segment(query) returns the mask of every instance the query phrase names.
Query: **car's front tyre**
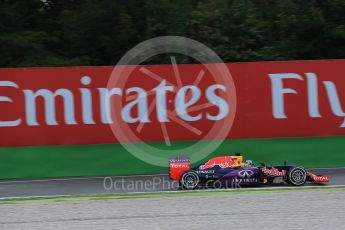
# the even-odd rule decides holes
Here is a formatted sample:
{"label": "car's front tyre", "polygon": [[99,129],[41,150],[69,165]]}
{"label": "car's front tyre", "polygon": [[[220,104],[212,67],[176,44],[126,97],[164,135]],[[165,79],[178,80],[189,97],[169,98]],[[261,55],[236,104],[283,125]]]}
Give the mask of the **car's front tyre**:
{"label": "car's front tyre", "polygon": [[292,167],[287,173],[286,181],[287,183],[295,186],[299,186],[304,185],[307,179],[307,173],[305,169],[301,167]]}
{"label": "car's front tyre", "polygon": [[187,172],[182,175],[180,183],[183,189],[192,190],[198,187],[199,183],[200,180],[198,175],[194,172],[192,171],[188,171],[190,172]]}

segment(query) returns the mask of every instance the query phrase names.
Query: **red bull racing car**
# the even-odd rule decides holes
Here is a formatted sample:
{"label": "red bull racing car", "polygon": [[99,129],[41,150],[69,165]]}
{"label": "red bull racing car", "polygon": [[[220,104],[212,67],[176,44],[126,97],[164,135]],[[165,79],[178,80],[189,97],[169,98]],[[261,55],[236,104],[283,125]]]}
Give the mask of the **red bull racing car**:
{"label": "red bull racing car", "polygon": [[325,183],[329,182],[329,177],[324,175],[316,175],[311,172],[306,170],[302,167],[298,166],[287,165],[286,162],[282,165],[270,166],[262,163],[260,166],[255,166],[251,160],[246,160],[244,163],[242,154],[237,154],[234,156],[224,156],[212,158],[206,162],[191,169],[190,162],[190,158],[186,157],[177,157],[174,159],[170,160],[169,171],[170,179],[177,181],[183,189],[194,189],[200,187],[209,187],[245,185],[272,184],[274,183],[275,178],[280,178],[289,185],[298,186],[304,185],[307,181],[315,183]]}

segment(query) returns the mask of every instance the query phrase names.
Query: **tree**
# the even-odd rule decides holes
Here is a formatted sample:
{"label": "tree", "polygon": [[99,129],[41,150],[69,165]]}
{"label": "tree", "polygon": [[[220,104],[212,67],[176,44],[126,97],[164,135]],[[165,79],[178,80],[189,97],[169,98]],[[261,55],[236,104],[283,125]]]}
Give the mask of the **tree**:
{"label": "tree", "polygon": [[[131,48],[140,42],[153,37],[168,35],[174,35],[190,37],[210,47],[225,61],[256,61],[345,58],[345,4],[343,0],[312,0],[308,1],[286,0],[277,1],[273,0],[260,1],[248,0],[237,1],[233,0],[89,0],[80,1],[74,0],[24,0],[20,1],[2,0],[0,4],[0,67],[37,66],[103,65],[114,65]],[[169,55],[161,55],[147,61],[147,63],[170,63]],[[181,55],[177,61],[185,63],[196,61]]]}

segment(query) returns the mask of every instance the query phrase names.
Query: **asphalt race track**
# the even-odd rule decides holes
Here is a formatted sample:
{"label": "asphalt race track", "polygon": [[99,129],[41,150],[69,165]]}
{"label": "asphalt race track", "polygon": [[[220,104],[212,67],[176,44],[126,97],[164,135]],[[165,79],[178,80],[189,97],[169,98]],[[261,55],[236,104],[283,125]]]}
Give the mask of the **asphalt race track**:
{"label": "asphalt race track", "polygon": [[[0,198],[17,197],[55,196],[68,195],[108,194],[120,193],[143,192],[172,191],[179,189],[177,183],[170,181],[167,175],[144,175],[140,176],[135,176],[117,177],[113,176],[105,177],[91,177],[69,178],[38,180],[4,180],[0,181]],[[314,172],[318,174],[330,175],[330,185],[345,185],[345,168],[338,168],[336,169],[315,169]],[[278,184],[274,186],[288,187],[286,185],[282,184]],[[309,184],[308,182],[307,186],[315,186],[315,184]]]}
{"label": "asphalt race track", "polygon": [[[311,229],[315,230],[332,229],[345,229],[345,201],[345,189],[331,189],[270,191],[261,190],[256,192],[222,193],[213,192],[206,196],[200,196],[196,194],[192,196],[176,194],[180,196],[140,198],[76,200],[61,202],[52,201],[26,202],[27,201],[14,203],[4,201],[0,206],[1,212],[0,229],[47,229],[58,230],[67,229],[92,229],[96,230],[119,229],[142,229],[146,230],[159,229],[193,229],[197,230],[204,229]],[[150,176],[106,177],[55,179],[27,181],[0,181],[0,198],[10,197],[47,196],[82,194],[97,194],[162,191],[177,190],[177,185],[168,180],[167,175]],[[345,185],[345,169],[322,169],[314,172],[331,176],[331,185]],[[279,184],[275,187],[285,187]]]}
{"label": "asphalt race track", "polygon": [[41,229],[48,230],[80,229],[107,230],[114,229],[129,230],[136,229],[151,230],[160,229],[182,230],[189,229],[193,230],[234,229],[238,230],[253,229],[304,229],[322,230],[326,229],[339,230],[345,229],[345,211],[344,206],[345,194],[344,190],[319,190],[303,191],[291,190],[284,192],[269,192],[233,193],[229,192],[221,195],[197,196],[184,196],[149,198],[140,198],[55,202],[39,202],[9,203],[0,204],[1,212],[0,229],[20,229],[37,230]]}

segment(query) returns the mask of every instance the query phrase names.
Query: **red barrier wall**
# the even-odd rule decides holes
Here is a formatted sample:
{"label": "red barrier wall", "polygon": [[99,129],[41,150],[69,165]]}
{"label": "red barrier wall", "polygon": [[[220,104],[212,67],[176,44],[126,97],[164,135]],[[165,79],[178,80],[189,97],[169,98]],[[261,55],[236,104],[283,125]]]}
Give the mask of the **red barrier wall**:
{"label": "red barrier wall", "polygon": [[[345,116],[345,60],[316,61],[266,62],[252,63],[230,63],[226,64],[232,76],[236,91],[213,75],[202,65],[178,65],[181,78],[181,84],[177,78],[171,65],[143,66],[123,67],[134,71],[122,89],[122,96],[115,95],[110,102],[113,106],[117,99],[126,105],[137,98],[136,93],[124,93],[128,88],[141,87],[148,95],[146,111],[150,111],[150,104],[154,103],[146,123],[135,122],[128,125],[131,130],[144,141],[165,141],[196,140],[204,138],[214,124],[218,122],[207,118],[207,115],[217,116],[224,107],[212,104],[206,94],[207,89],[214,84],[224,85],[227,91],[218,90],[214,93],[221,99],[225,100],[230,111],[219,121],[224,121],[228,116],[235,115],[233,126],[225,138],[252,138],[345,135],[345,129],[342,124]],[[101,88],[105,89],[114,67],[63,67],[61,68],[30,68],[0,69],[0,146],[43,145],[93,144],[102,143],[118,143],[108,124],[104,124],[106,111],[101,111]],[[194,85],[200,90],[200,98],[187,110],[189,115],[193,117],[202,116],[195,121],[187,121],[176,115],[176,94],[181,86]],[[166,123],[158,121],[154,94],[151,90],[163,82],[164,78],[168,87],[174,85],[174,92],[167,92],[166,105],[173,114]],[[68,115],[65,112],[66,102],[62,96],[57,96],[55,100],[56,119],[46,118],[47,108],[43,96],[33,96],[39,89],[42,94],[59,91],[73,99]],[[134,118],[138,112],[137,106],[134,106],[130,113]],[[122,108],[115,105],[113,112],[121,114]],[[187,91],[186,101],[191,99],[191,90]],[[201,104],[206,104],[205,108],[199,109]],[[116,129],[116,122],[112,122],[112,127]],[[205,71],[204,75],[200,77],[200,71]],[[48,107],[54,104],[48,102]],[[157,79],[158,75],[163,79]],[[227,93],[233,93],[228,97]]]}

